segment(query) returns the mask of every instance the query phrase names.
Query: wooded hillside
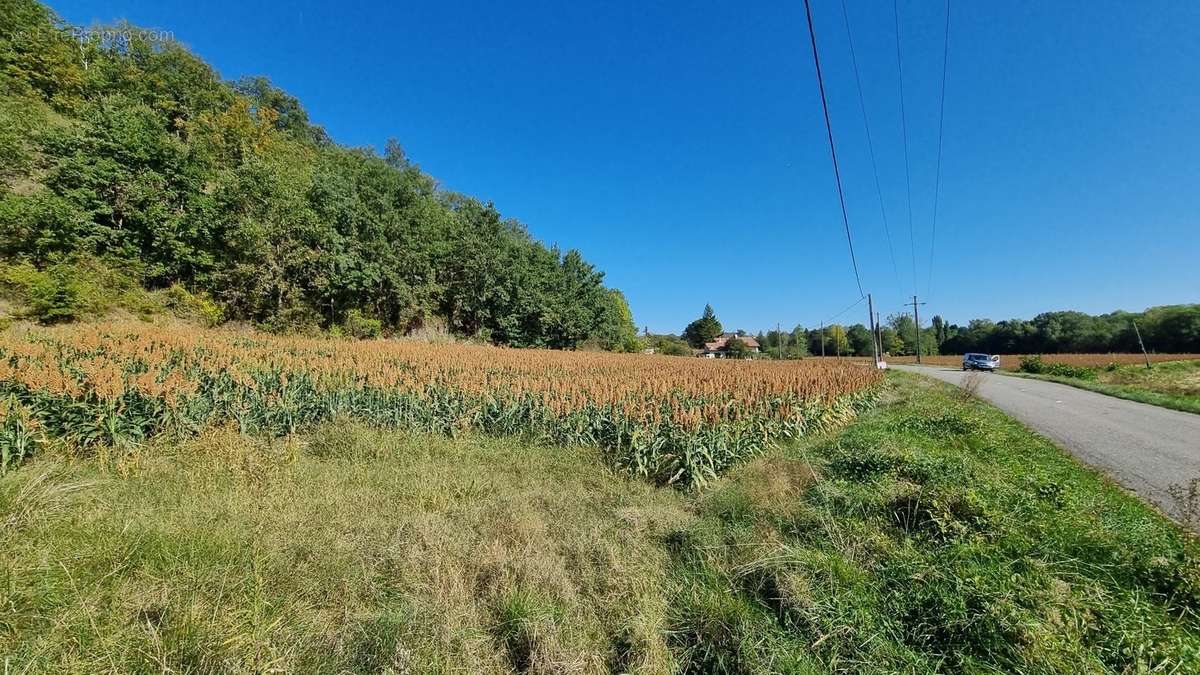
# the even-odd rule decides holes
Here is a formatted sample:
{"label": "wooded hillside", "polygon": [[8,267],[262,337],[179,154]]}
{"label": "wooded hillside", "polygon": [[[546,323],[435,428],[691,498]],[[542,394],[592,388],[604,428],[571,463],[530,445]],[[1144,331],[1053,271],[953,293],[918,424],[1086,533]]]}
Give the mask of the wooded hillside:
{"label": "wooded hillside", "polygon": [[351,328],[402,333],[434,322],[457,334],[515,346],[573,348],[585,342],[608,349],[636,348],[636,333],[623,295],[603,285],[603,276],[576,251],[560,252],[533,239],[519,222],[506,218],[490,203],[442,189],[391,140],[381,156],[371,149],[341,147],[310,121],[301,103],[260,77],[229,82],[179,44],[129,26],[82,30],[64,24],[47,8],[31,0],[0,0],[0,284],[30,317],[46,322],[69,320],[96,308],[115,288],[170,289],[175,300],[201,307],[209,320],[240,319],[277,331]]}

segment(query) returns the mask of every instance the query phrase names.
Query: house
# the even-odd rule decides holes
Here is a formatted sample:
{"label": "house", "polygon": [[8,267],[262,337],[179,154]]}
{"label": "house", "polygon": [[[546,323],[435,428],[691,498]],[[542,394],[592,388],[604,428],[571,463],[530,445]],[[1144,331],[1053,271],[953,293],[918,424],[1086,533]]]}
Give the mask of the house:
{"label": "house", "polygon": [[724,333],[713,341],[705,343],[704,349],[697,355],[704,358],[726,358],[730,356],[726,344],[731,339],[736,338],[745,344],[750,353],[760,353],[760,345],[753,336],[740,336],[735,333]]}

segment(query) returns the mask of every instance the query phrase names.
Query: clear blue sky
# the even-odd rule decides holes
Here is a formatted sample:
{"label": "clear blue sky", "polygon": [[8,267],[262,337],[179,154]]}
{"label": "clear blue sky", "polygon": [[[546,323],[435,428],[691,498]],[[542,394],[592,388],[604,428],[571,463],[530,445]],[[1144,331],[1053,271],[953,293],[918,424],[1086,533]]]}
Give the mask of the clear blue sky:
{"label": "clear blue sky", "polygon": [[[297,97],[338,143],[379,147],[393,135],[444,187],[489,199],[545,242],[579,249],[627,294],[638,325],[677,333],[710,302],[727,328],[757,329],[799,323],[813,327],[857,298],[838,206],[801,2],[665,2],[654,0],[400,2],[57,0],[51,5],[73,24],[124,20],[169,31],[228,78],[261,74]],[[930,303],[922,311],[950,319],[1027,317],[1052,308],[1099,312],[1200,299],[1200,2],[1170,1],[989,2],[953,0],[940,210],[932,284],[928,278],[943,18],[941,2],[900,1],[918,293]],[[870,168],[840,0],[813,0],[813,11],[862,279],[885,314],[898,310],[913,289],[891,2],[847,0],[899,273],[892,267]],[[865,310],[845,318],[865,322]]]}

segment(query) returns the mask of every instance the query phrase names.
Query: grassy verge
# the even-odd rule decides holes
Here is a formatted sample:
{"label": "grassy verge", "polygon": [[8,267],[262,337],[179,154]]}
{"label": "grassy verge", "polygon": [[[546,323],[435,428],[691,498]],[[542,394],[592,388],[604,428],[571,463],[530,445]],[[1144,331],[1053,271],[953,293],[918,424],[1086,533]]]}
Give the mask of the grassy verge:
{"label": "grassy verge", "polygon": [[174,447],[151,447],[116,460],[38,459],[0,482],[0,655],[9,655],[11,673],[23,672],[418,672],[605,671],[612,661],[650,673],[670,670],[671,656],[665,642],[667,555],[656,541],[687,515],[682,493],[613,475],[596,455],[479,437],[403,436],[344,426],[289,443],[270,443],[219,432]]}
{"label": "grassy verge", "polygon": [[1044,374],[1035,374],[1018,372],[1005,374],[1055,382],[1112,396],[1182,411],[1200,414],[1200,361],[1175,361],[1155,364],[1152,370],[1139,365],[1124,365],[1113,368],[1090,369],[1094,374],[1094,379],[1085,379]]}
{"label": "grassy verge", "polygon": [[274,444],[221,431],[176,446],[152,445],[119,457],[76,458],[49,452],[0,480],[0,651],[8,656],[10,672],[181,671],[647,673],[911,672],[962,671],[1082,672],[1187,671],[1200,667],[1200,556],[1192,539],[1145,506],[999,412],[944,385],[893,372],[886,401],[842,431],[760,457],[700,492],[655,487],[614,474],[598,454],[469,435],[451,439],[340,427]]}

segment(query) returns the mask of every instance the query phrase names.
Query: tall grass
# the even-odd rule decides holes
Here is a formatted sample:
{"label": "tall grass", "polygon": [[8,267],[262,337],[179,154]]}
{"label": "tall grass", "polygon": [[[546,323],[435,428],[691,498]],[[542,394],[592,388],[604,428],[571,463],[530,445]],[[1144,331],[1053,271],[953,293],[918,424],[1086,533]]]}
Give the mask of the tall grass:
{"label": "tall grass", "polygon": [[177,445],[153,441],[111,462],[61,460],[52,452],[0,480],[0,661],[8,659],[9,672],[240,672],[541,673],[670,672],[674,658],[665,640],[667,557],[655,542],[688,517],[685,494],[624,477],[607,469],[599,453],[469,435],[456,438],[383,432],[356,425],[337,425],[289,439],[248,438],[231,429],[215,430]]}
{"label": "tall grass", "polygon": [[896,374],[896,398],[831,441],[796,448],[773,460],[777,476],[789,465],[814,469],[814,476],[796,481],[801,499],[779,499],[763,494],[759,460],[732,472],[703,497],[699,520],[670,536],[677,571],[685,580],[672,605],[673,634],[684,672],[766,673],[773,672],[1177,672],[1200,672],[1200,550],[1194,537],[994,409],[940,385]]}

